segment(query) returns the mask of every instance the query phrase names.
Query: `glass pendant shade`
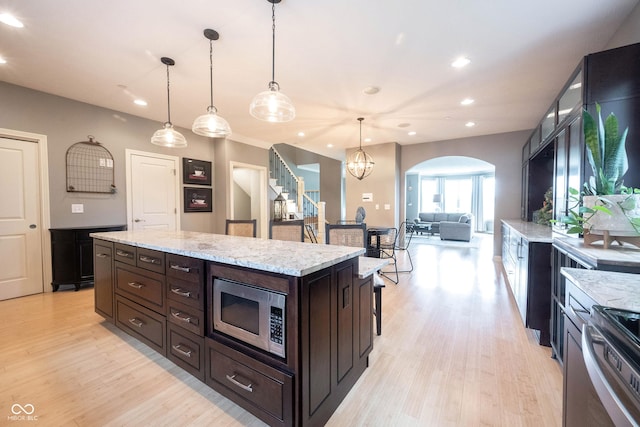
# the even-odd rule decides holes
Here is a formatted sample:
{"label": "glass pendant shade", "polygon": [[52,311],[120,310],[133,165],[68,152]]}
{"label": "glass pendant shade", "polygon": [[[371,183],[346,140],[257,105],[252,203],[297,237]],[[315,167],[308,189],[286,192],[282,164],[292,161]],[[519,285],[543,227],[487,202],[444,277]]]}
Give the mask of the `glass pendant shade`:
{"label": "glass pendant shade", "polygon": [[290,100],[286,95],[279,91],[279,85],[275,82],[270,82],[269,86],[269,90],[261,92],[255,96],[250,105],[250,114],[254,117],[261,120],[272,122],[287,122],[295,119],[295,108]]}
{"label": "glass pendant shade", "polygon": [[193,123],[192,130],[195,134],[208,137],[217,138],[223,138],[231,135],[231,129],[229,124],[225,119],[218,115],[215,107],[209,106],[207,110],[207,114],[202,115],[196,118]]}
{"label": "glass pendant shade", "polygon": [[182,148],[187,146],[187,142],[185,137],[182,134],[175,130],[171,122],[170,109],[170,90],[169,67],[175,65],[175,61],[173,59],[166,57],[162,57],[161,62],[166,65],[167,81],[167,120],[164,124],[163,128],[156,131],[151,138],[151,143],[155,145],[172,148]]}
{"label": "glass pendant shade", "polygon": [[173,148],[179,148],[186,147],[187,143],[186,139],[182,134],[175,130],[170,122],[166,122],[163,128],[156,131],[153,135],[151,139],[151,143],[155,145]]}
{"label": "glass pendant shade", "polygon": [[213,103],[213,40],[219,40],[219,33],[211,29],[204,29],[204,36],[209,40],[210,78],[210,104],[207,109],[207,113],[196,118],[193,123],[192,130],[195,134],[207,137],[218,138],[224,138],[231,135],[231,129],[229,123],[223,118],[217,114],[217,110]]}
{"label": "glass pendant shade", "polygon": [[267,0],[272,6],[272,68],[271,79],[268,90],[258,93],[253,99],[250,105],[249,111],[252,116],[260,120],[271,122],[279,122],[277,123],[292,121],[295,117],[295,108],[289,98],[285,94],[281,93],[279,85],[275,80],[275,4],[282,0]]}
{"label": "glass pendant shade", "polygon": [[359,118],[357,119],[360,123],[360,142],[359,149],[349,156],[346,163],[348,172],[353,176],[359,180],[361,180],[371,174],[374,164],[372,157],[363,150],[362,149],[362,122],[365,118]]}

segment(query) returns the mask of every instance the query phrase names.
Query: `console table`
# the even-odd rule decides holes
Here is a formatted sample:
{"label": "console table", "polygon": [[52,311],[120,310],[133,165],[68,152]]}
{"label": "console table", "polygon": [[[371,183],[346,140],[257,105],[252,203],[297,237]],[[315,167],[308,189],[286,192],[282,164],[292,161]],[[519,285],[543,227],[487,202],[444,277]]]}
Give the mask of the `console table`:
{"label": "console table", "polygon": [[96,232],[121,231],[126,229],[126,225],[111,226],[64,228],[50,228],[51,238],[52,270],[53,276],[51,284],[54,292],[58,290],[61,285],[74,285],[77,292],[83,284],[93,284],[94,277],[93,260],[93,243],[90,233]]}

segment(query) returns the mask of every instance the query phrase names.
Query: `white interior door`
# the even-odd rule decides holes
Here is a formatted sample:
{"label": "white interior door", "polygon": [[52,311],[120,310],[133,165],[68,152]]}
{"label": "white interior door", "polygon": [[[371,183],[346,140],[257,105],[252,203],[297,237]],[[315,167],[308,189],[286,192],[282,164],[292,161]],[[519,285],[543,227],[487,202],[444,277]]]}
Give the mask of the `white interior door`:
{"label": "white interior door", "polygon": [[43,292],[42,244],[40,210],[40,169],[37,143],[0,137],[0,209],[0,257],[2,264],[0,271],[0,300],[18,297]]}
{"label": "white interior door", "polygon": [[248,194],[249,201],[245,203],[243,209],[247,210],[248,219],[257,219],[257,228],[256,233],[257,237],[268,238],[267,177],[267,172],[266,168],[232,161],[230,164],[230,179],[228,196],[229,200],[229,204],[227,218],[232,219],[241,219],[235,217],[236,213],[236,193],[240,191],[244,194],[240,196],[245,198]]}
{"label": "white interior door", "polygon": [[129,230],[156,229],[163,229],[174,230],[179,229],[179,217],[177,208],[179,204],[179,180],[177,175],[178,165],[178,158],[174,156],[168,156],[152,153],[136,152],[132,150],[127,150],[127,207]]}

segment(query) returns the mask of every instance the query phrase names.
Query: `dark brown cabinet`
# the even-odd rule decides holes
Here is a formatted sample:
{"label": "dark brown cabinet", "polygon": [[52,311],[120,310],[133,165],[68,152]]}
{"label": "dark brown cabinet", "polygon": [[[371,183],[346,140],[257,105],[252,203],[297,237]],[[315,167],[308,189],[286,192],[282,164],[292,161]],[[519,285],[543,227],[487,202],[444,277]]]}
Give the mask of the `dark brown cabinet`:
{"label": "dark brown cabinet", "polygon": [[504,270],[521,317],[525,326],[535,331],[539,344],[550,346],[549,327],[551,292],[550,269],[551,243],[530,240],[503,222],[502,228],[503,238],[503,253],[502,257]]}
{"label": "dark brown cabinet", "polygon": [[92,227],[70,228],[56,228],[50,229],[51,239],[52,267],[52,285],[54,293],[62,285],[74,285],[76,291],[80,289],[81,285],[93,284],[94,276],[94,269],[93,242],[90,234],[96,232],[119,231],[127,228],[123,225],[115,226]]}
{"label": "dark brown cabinet", "polygon": [[[95,239],[96,285],[96,312],[113,321],[118,327],[160,353],[188,372],[255,415],[270,425],[291,426],[321,425],[325,424],[368,365],[368,357],[373,347],[373,278],[358,279],[358,257],[353,258],[302,277],[295,277],[224,264]],[[213,284],[215,277],[273,290],[286,295],[286,353],[284,357],[276,356],[213,329]]]}
{"label": "dark brown cabinet", "polygon": [[[582,132],[582,111],[585,107],[594,116],[596,103],[601,104],[603,118],[613,112],[619,120],[620,129],[629,128],[626,147],[629,160],[629,168],[624,183],[629,186],[640,186],[640,108],[640,43],[587,55],[582,59],[545,115],[523,147],[523,158],[528,151],[529,157],[523,167],[521,218],[526,221],[532,221],[534,211],[542,207],[545,192],[552,186],[554,194],[554,219],[558,220],[565,216],[572,203],[568,191],[569,187],[579,190],[591,173],[584,151],[584,138]],[[557,222],[554,226],[555,231],[564,232],[566,226]]]}

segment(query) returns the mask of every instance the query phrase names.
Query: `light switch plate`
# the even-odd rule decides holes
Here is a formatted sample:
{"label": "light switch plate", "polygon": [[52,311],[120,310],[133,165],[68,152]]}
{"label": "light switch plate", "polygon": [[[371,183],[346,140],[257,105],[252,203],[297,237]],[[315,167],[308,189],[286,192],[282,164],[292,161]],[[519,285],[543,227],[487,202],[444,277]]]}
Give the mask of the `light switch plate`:
{"label": "light switch plate", "polygon": [[84,213],[84,205],[82,204],[72,204],[71,207],[71,212],[74,213]]}

